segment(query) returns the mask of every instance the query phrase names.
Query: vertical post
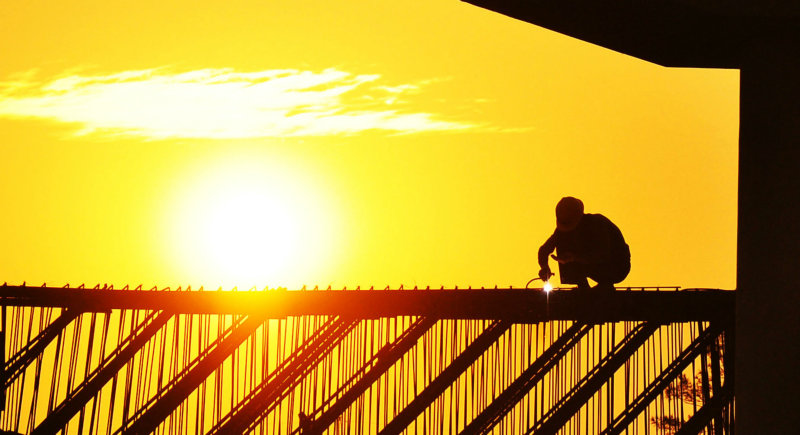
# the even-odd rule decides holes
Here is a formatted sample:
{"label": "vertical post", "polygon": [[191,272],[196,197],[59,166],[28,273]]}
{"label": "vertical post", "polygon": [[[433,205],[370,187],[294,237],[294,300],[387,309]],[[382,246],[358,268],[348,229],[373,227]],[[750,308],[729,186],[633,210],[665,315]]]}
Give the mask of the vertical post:
{"label": "vertical post", "polygon": [[5,381],[6,375],[5,371],[6,355],[6,312],[7,308],[3,299],[0,317],[0,412],[5,411],[6,403],[6,394]]}
{"label": "vertical post", "polygon": [[741,73],[740,142],[739,163],[738,248],[736,311],[736,379],[735,388],[737,433],[794,433],[797,427],[796,410],[800,408],[800,387],[797,363],[800,358],[800,316],[800,293],[797,289],[800,250],[800,119],[800,36],[786,32],[756,37],[744,51]]}

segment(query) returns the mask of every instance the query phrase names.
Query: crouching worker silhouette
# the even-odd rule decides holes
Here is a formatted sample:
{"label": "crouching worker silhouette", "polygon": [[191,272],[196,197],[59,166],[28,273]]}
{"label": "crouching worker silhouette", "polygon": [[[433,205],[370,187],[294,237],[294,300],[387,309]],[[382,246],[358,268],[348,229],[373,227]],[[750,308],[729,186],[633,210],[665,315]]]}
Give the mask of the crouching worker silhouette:
{"label": "crouching worker silhouette", "polygon": [[552,256],[559,264],[561,284],[576,284],[578,289],[589,289],[588,277],[597,283],[594,289],[610,292],[614,291],[614,284],[621,282],[630,272],[630,251],[619,228],[602,214],[585,214],[583,204],[579,199],[572,197],[563,197],[556,206],[557,227],[555,231],[538,250],[538,261],[540,266],[539,277],[546,282],[553,274],[548,265],[548,256],[555,250],[557,254]]}

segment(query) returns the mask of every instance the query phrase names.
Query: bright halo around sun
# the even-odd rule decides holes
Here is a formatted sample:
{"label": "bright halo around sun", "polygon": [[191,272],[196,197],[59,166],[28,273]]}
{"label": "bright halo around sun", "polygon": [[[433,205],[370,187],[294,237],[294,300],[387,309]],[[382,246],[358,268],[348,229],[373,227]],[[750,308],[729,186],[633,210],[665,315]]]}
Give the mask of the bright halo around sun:
{"label": "bright halo around sun", "polygon": [[172,242],[173,260],[181,271],[193,281],[228,289],[235,286],[239,288],[293,286],[316,274],[325,265],[331,244],[332,211],[323,206],[323,200],[300,175],[264,162],[239,160],[215,163],[210,171],[199,171],[180,188],[175,200],[169,229]]}

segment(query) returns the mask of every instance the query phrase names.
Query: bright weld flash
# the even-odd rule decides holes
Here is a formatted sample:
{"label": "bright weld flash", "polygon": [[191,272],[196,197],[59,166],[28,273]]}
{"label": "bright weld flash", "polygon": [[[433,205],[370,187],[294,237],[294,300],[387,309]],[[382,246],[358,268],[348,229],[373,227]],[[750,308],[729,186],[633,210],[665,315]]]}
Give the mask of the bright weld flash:
{"label": "bright weld flash", "polygon": [[553,288],[552,284],[548,281],[545,281],[543,285],[543,290],[548,293],[553,290]]}

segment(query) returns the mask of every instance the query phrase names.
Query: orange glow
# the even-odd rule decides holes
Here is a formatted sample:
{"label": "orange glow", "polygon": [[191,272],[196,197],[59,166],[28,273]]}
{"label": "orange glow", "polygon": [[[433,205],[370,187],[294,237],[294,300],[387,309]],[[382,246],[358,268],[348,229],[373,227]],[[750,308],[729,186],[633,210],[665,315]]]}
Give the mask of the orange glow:
{"label": "orange glow", "polygon": [[303,274],[314,275],[314,270],[324,266],[331,249],[336,210],[325,206],[326,201],[296,174],[286,168],[241,158],[209,162],[192,177],[183,180],[172,196],[164,202],[171,218],[166,228],[170,260],[187,275],[201,277],[205,281],[246,288],[268,285],[276,286],[303,279]]}
{"label": "orange glow", "polygon": [[663,68],[456,1],[430,1],[413,6],[357,1],[340,3],[279,1],[132,3],[73,0],[42,8],[37,3],[11,0],[0,20],[0,126],[2,130],[0,198],[7,211],[0,218],[0,239],[7,248],[0,256],[0,280],[14,282],[147,284],[165,286],[365,286],[520,286],[537,273],[536,249],[554,229],[553,206],[565,194],[582,198],[588,212],[602,212],[620,227],[632,250],[632,272],[622,285],[670,285],[733,288],[735,284],[738,88],[738,71]]}

